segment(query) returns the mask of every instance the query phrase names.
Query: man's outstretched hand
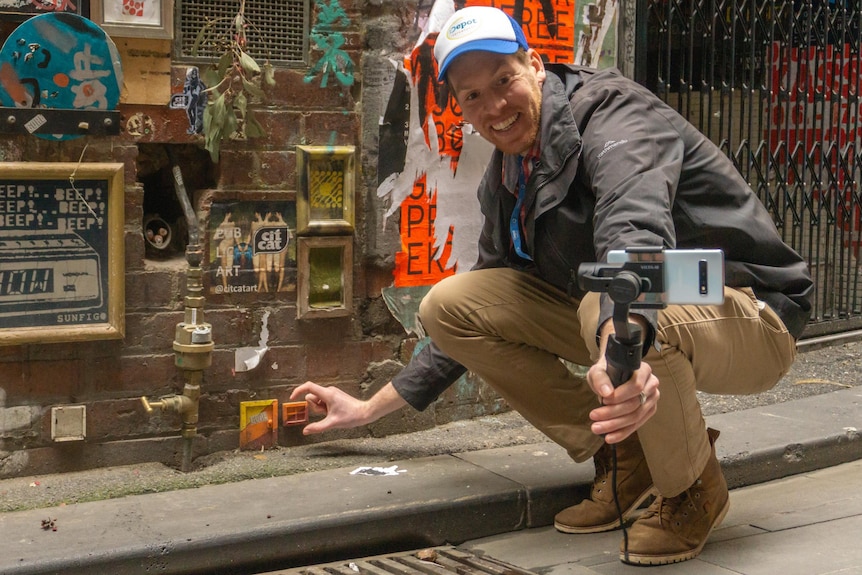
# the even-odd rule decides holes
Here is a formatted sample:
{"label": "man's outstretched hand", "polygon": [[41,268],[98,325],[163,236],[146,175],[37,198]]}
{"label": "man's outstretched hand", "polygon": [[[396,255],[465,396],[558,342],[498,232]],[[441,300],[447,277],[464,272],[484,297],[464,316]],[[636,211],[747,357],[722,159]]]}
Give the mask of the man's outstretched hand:
{"label": "man's outstretched hand", "polygon": [[368,400],[360,400],[334,386],[325,387],[309,381],[297,387],[290,396],[290,400],[306,399],[312,414],[325,416],[320,420],[307,424],[303,429],[304,436],[336,429],[346,429],[368,424],[406,404],[390,382]]}

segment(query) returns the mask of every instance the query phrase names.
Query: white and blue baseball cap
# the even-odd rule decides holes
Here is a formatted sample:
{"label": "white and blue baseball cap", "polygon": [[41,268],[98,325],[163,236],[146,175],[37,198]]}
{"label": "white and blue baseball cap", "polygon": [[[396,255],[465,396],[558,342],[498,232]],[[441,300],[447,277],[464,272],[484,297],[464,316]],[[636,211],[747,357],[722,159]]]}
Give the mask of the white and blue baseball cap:
{"label": "white and blue baseball cap", "polygon": [[435,42],[434,55],[438,65],[438,81],[443,79],[449,66],[457,56],[472,51],[485,51],[503,54],[514,54],[519,48],[530,49],[520,24],[502,10],[487,6],[470,6],[455,12],[445,23]]}

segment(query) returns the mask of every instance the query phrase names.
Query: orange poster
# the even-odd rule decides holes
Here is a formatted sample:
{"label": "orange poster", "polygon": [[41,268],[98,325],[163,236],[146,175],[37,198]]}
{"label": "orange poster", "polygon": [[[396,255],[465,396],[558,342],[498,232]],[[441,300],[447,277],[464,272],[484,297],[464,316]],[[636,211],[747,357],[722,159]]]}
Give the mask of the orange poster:
{"label": "orange poster", "polygon": [[[468,232],[450,224],[448,219],[438,226],[437,216],[441,213],[452,213],[452,202],[467,211],[468,201],[471,209],[476,202],[474,192],[455,194],[453,180],[460,179],[458,189],[475,190],[479,183],[485,162],[472,162],[469,173],[457,173],[464,139],[460,109],[443,84],[436,82],[436,63],[431,55],[438,30],[428,30],[421,42],[416,46],[404,64],[411,89],[410,104],[410,123],[422,129],[409,128],[404,173],[416,173],[410,193],[404,191],[396,198],[399,202],[401,249],[395,256],[394,287],[429,286],[450,275],[470,268],[474,262],[461,260],[462,252],[453,249],[453,235]],[[575,54],[575,4],[565,0],[517,0],[513,2],[501,2],[494,0],[468,0],[465,6],[480,5],[495,6],[505,11],[521,24],[528,42],[550,62],[573,62]],[[441,23],[450,15],[440,13],[433,20]],[[438,201],[451,203],[438,206]],[[475,236],[468,241],[476,244]],[[441,8],[435,5],[431,13]],[[435,157],[428,160],[429,153]],[[475,234],[475,227],[469,232]]]}

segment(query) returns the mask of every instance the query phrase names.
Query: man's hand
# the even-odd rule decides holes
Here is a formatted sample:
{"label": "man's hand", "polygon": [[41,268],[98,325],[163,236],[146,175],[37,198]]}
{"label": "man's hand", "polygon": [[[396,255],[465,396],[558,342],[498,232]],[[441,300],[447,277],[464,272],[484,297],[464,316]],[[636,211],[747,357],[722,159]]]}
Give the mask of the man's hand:
{"label": "man's hand", "polygon": [[356,427],[370,423],[407,404],[390,383],[383,387],[371,398],[365,401],[354,397],[334,386],[324,387],[312,382],[306,382],[295,389],[291,394],[290,399],[295,400],[304,396],[312,413],[326,416],[321,420],[307,424],[303,429],[303,434],[307,435],[335,429],[343,429]]}
{"label": "man's hand", "polygon": [[593,422],[591,430],[598,435],[604,435],[607,443],[611,444],[621,442],[639,428],[655,413],[660,395],[658,378],[652,374],[650,365],[643,362],[628,381],[616,388],[613,387],[611,380],[607,373],[607,364],[603,354],[600,360],[588,370],[587,381],[600,398],[602,406],[591,411],[590,417]]}

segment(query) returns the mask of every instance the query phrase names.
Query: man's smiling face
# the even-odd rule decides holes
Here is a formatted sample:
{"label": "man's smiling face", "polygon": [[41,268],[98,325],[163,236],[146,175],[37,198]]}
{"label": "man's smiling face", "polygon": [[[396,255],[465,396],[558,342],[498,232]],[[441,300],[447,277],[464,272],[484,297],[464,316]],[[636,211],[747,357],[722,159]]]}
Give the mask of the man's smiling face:
{"label": "man's smiling face", "polygon": [[528,150],[535,141],[539,130],[541,109],[541,86],[546,74],[541,58],[533,49],[525,53],[505,55],[484,51],[471,51],[458,56],[450,65],[447,72],[447,80],[462,110],[464,120],[470,123],[487,140],[504,153],[519,154]]}

